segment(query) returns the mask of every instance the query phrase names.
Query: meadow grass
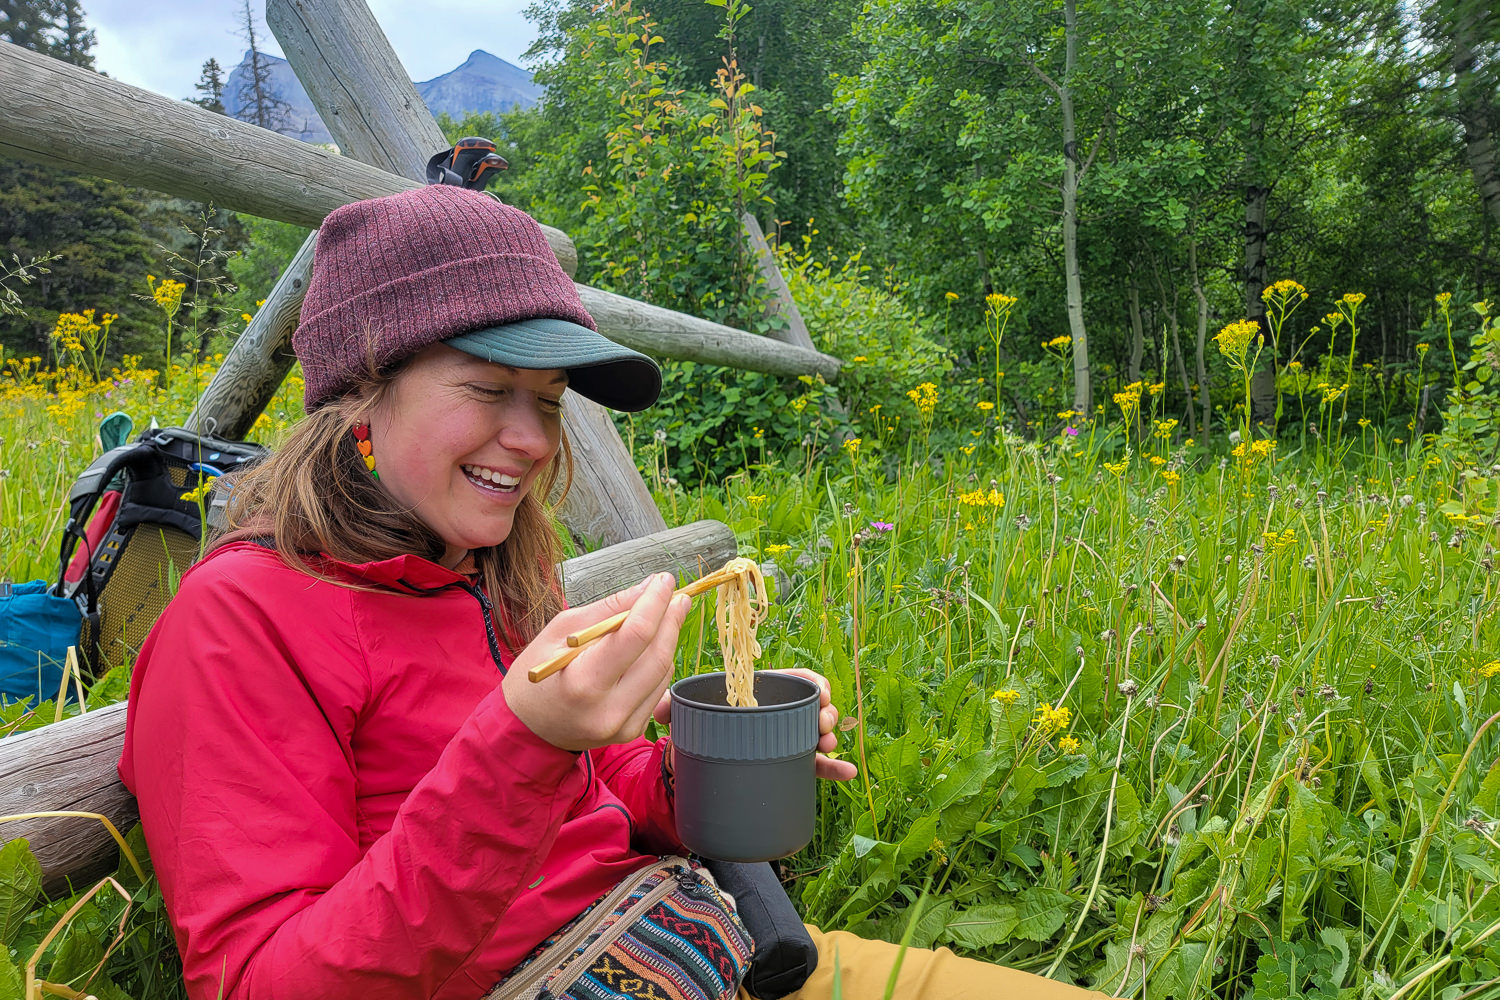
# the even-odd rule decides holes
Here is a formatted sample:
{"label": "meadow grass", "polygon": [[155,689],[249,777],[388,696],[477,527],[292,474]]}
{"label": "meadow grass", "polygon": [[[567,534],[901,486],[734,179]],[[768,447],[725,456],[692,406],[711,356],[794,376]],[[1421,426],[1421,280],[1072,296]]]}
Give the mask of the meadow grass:
{"label": "meadow grass", "polygon": [[[960,951],[1128,996],[1482,997],[1500,985],[1500,764],[1493,724],[1500,709],[1500,583],[1492,469],[1466,477],[1438,450],[1391,447],[1368,429],[1337,458],[1254,441],[1226,456],[1121,422],[1030,443],[996,434],[991,410],[976,409],[972,427],[933,427],[759,464],[717,486],[688,492],[660,481],[659,504],[673,523],[715,517],[735,528],[742,553],[778,564],[783,585],[761,634],[766,666],[809,666],[828,674],[845,715],[842,752],[860,765],[861,779],[824,789],[814,843],[782,866],[789,890],[810,923]],[[178,423],[212,365],[160,379],[136,367],[83,387],[12,378],[0,396],[6,431],[0,447],[0,576],[15,580],[51,576],[66,489],[96,451],[96,420],[114,408]],[[149,886],[138,890],[130,933],[104,973],[128,996],[173,996],[169,938]],[[86,904],[38,968],[51,981],[81,983],[111,940],[121,910],[102,895]],[[711,611],[700,601],[681,638],[681,673],[718,668]],[[5,926],[16,968],[69,904],[65,900]],[[272,435],[296,416],[300,386],[288,384],[265,419]],[[658,444],[643,431],[635,457],[650,470]],[[913,388],[915,405],[946,390]]]}

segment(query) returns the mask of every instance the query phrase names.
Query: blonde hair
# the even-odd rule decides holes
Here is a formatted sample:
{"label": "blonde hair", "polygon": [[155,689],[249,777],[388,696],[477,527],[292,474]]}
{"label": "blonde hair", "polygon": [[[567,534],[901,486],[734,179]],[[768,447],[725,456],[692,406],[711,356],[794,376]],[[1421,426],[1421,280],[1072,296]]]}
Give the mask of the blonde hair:
{"label": "blonde hair", "polygon": [[[348,586],[320,571],[316,564],[320,554],[345,563],[371,562],[411,554],[438,561],[447,549],[442,538],[412,511],[397,504],[368,471],[351,432],[354,425],[366,422],[400,371],[368,373],[348,393],[308,414],[269,458],[235,477],[226,512],[226,525],[235,538],[269,536],[282,559],[293,569]],[[552,504],[560,503],[571,481],[574,463],[566,433],[557,454],[516,508],[512,528],[504,543],[471,552],[484,590],[493,604],[496,629],[514,653],[531,641],[546,623],[565,607],[555,568],[563,553],[545,499],[562,483]]]}

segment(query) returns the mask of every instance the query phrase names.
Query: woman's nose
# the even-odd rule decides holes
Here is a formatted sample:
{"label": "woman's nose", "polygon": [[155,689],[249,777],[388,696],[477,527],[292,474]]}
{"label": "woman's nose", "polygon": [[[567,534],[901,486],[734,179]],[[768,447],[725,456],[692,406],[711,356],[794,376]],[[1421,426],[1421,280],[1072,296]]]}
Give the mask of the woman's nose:
{"label": "woman's nose", "polygon": [[552,438],[549,422],[549,415],[543,413],[539,400],[527,398],[518,394],[512,406],[508,406],[498,436],[500,444],[508,450],[539,460],[548,457],[552,448]]}

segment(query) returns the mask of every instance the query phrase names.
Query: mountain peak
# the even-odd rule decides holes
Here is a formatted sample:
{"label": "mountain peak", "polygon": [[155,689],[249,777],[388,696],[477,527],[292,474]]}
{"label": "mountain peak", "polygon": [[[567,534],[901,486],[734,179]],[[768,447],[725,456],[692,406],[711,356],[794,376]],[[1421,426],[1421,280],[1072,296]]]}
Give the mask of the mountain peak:
{"label": "mountain peak", "polygon": [[[482,49],[474,49],[462,65],[436,78],[414,84],[418,93],[433,115],[444,111],[457,120],[467,112],[501,112],[535,103],[541,97],[541,88],[532,82],[532,74]],[[310,142],[331,142],[326,129],[288,63],[283,59],[262,52],[263,64],[269,72],[271,92],[288,105],[280,132]],[[231,70],[226,81],[224,100],[227,112],[233,117],[239,117],[241,85],[248,72],[251,54],[247,51],[240,64]]]}

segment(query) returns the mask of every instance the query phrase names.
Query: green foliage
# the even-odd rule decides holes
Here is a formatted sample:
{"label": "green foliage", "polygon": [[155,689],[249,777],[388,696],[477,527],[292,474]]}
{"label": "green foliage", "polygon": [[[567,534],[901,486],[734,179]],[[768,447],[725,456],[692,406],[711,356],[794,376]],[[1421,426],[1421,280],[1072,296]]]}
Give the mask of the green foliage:
{"label": "green foliage", "polygon": [[237,289],[225,299],[225,309],[232,316],[256,313],[285,268],[310,234],[309,230],[292,224],[240,215],[236,217],[247,235],[243,248],[226,263],[227,271]]}
{"label": "green foliage", "polygon": [[55,254],[59,257],[48,264],[50,272],[28,286],[25,302],[27,316],[0,316],[0,342],[12,352],[51,357],[48,336],[59,314],[94,309],[118,313],[122,346],[138,349],[144,345],[138,338],[152,324],[150,306],[134,297],[145,291],[152,249],[138,222],[144,210],[137,194],[113,182],[0,159],[0,256],[9,261],[14,253],[24,261],[34,255]]}
{"label": "green foliage", "polygon": [[[1463,365],[1451,390],[1439,440],[1469,481],[1468,493],[1482,498],[1480,513],[1495,511],[1495,498],[1488,496],[1488,485],[1476,468],[1495,464],[1500,457],[1500,362],[1500,318],[1493,314],[1488,300],[1473,304],[1480,326],[1469,338],[1470,357]],[[1442,301],[1442,311],[1447,319],[1448,302]],[[1458,513],[1464,513],[1464,505],[1459,501]]]}

